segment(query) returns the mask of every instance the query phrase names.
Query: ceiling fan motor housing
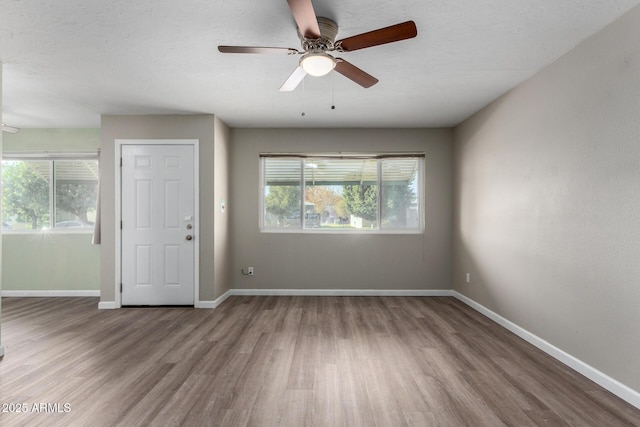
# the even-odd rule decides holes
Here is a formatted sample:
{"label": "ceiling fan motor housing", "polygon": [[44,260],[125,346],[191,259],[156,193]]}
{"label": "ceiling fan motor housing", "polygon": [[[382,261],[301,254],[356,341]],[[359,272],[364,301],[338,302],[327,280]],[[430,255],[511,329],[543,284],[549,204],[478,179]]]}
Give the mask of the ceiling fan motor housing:
{"label": "ceiling fan motor housing", "polygon": [[305,52],[314,53],[321,53],[327,51],[332,51],[336,49],[335,41],[338,31],[338,25],[333,20],[322,17],[317,17],[317,20],[320,31],[320,38],[314,39],[305,38],[298,30],[298,35],[301,41],[302,47]]}

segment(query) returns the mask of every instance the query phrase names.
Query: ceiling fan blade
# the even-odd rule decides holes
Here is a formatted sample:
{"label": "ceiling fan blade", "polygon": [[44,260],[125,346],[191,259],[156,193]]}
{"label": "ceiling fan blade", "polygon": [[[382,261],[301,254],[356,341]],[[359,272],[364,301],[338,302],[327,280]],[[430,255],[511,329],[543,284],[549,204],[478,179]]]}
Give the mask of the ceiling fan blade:
{"label": "ceiling fan blade", "polygon": [[355,82],[365,88],[368,88],[376,84],[379,80],[364,71],[350,63],[340,58],[335,58],[337,59],[336,64],[334,69],[341,74]]}
{"label": "ceiling fan blade", "polygon": [[260,54],[278,54],[293,55],[301,53],[297,49],[291,48],[267,47],[245,46],[218,46],[218,50],[222,53],[237,53]]}
{"label": "ceiling fan blade", "polygon": [[3,123],[2,122],[1,127],[3,132],[6,132],[14,134],[20,131],[20,129],[15,127],[9,126]]}
{"label": "ceiling fan blade", "polygon": [[316,16],[311,0],[287,0],[287,1],[300,32],[305,37],[315,39],[320,37],[320,31]]}
{"label": "ceiling fan blade", "polygon": [[299,84],[304,78],[307,74],[302,67],[298,66],[283,84],[280,88],[279,91],[283,92],[288,91],[293,91]]}
{"label": "ceiling fan blade", "polygon": [[416,24],[412,21],[407,21],[398,24],[346,38],[337,42],[341,45],[342,50],[347,52],[403,40],[416,37],[417,33]]}

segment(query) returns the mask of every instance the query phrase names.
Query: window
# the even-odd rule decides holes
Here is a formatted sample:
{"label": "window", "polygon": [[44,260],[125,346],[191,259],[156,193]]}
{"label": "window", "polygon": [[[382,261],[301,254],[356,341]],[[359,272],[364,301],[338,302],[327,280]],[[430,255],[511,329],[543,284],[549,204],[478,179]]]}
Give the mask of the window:
{"label": "window", "polygon": [[57,158],[16,156],[5,154],[2,163],[2,226],[4,231],[22,231],[52,229],[82,229],[91,230],[95,221],[98,181],[98,161],[95,156],[93,158],[72,156],[58,157]]}
{"label": "window", "polygon": [[261,154],[262,193],[261,214],[261,231],[377,232],[421,232],[423,228],[422,183],[424,154],[362,156],[337,156],[323,155],[313,156]]}

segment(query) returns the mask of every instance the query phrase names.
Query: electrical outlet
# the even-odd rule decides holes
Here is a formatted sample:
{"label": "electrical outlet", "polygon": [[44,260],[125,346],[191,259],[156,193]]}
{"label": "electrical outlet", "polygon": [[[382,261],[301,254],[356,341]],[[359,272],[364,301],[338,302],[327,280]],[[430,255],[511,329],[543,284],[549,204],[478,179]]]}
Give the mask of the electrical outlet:
{"label": "electrical outlet", "polygon": [[470,273],[466,273],[466,283],[471,283],[471,278]]}
{"label": "electrical outlet", "polygon": [[249,276],[253,276],[254,274],[254,268],[251,266],[250,265],[247,269],[247,273]]}

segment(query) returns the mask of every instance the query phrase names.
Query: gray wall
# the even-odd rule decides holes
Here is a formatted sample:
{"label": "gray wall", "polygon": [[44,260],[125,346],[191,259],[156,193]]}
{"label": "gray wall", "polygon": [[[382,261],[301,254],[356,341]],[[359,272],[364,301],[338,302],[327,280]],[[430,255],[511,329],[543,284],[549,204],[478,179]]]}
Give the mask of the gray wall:
{"label": "gray wall", "polygon": [[[213,274],[214,290],[214,297],[219,297],[231,288],[231,254],[230,215],[229,209],[230,179],[230,128],[216,116],[214,132],[214,197],[212,211],[204,210],[202,214],[209,215],[213,211],[214,221],[214,229],[213,248],[215,263]],[[201,192],[208,189],[201,187]],[[224,203],[224,210],[221,208]]]}
{"label": "gray wall", "polygon": [[3,291],[98,291],[100,286],[100,246],[92,245],[92,234],[88,233],[68,232],[26,233],[4,234],[2,259],[3,263],[2,275]]}
{"label": "gray wall", "polygon": [[[462,293],[563,350],[636,390],[640,390],[640,333],[640,150],[640,8],[636,8],[550,66],[465,122],[455,130],[454,171],[454,289]],[[467,271],[471,274],[471,284],[464,283]]]}
{"label": "gray wall", "polygon": [[[7,234],[2,238],[4,243],[2,278],[4,290],[25,291],[89,290],[94,291],[99,290],[100,272],[99,268],[100,258],[100,246],[91,245],[92,235],[90,231],[80,233],[72,231],[56,230],[56,232],[44,234],[37,232]],[[100,129],[56,129],[23,129],[15,134],[5,134],[2,149],[3,153],[54,152],[96,153],[100,146]],[[42,261],[34,264],[34,257]]]}
{"label": "gray wall", "polygon": [[[403,289],[411,290],[430,289],[451,289],[451,243],[452,189],[451,178],[452,130],[436,129],[429,130],[417,129],[232,129],[231,197],[233,249],[232,288],[243,289]],[[259,233],[259,152],[355,152],[400,151],[426,151],[426,233],[417,235],[336,235]],[[240,274],[241,267],[254,266],[256,276],[248,277]]]}
{"label": "gray wall", "polygon": [[[115,275],[115,174],[115,139],[198,139],[200,159],[199,165],[200,175],[200,279],[200,301],[212,301],[228,289],[228,283],[216,283],[216,279],[222,281],[227,280],[225,270],[225,258],[219,260],[216,255],[224,254],[227,242],[216,247],[214,240],[214,232],[217,223],[222,227],[226,226],[226,222],[216,217],[216,199],[215,188],[216,174],[214,165],[216,152],[224,153],[228,146],[228,140],[224,139],[228,131],[225,124],[211,115],[160,115],[138,116],[102,116],[101,135],[102,152],[101,159],[102,225],[101,274],[101,302],[115,302],[114,292],[116,280]],[[218,266],[224,270],[216,276],[215,272]],[[218,177],[224,177],[227,172],[223,171]],[[216,142],[216,135],[220,136],[221,140]],[[223,184],[219,183],[220,188],[224,188]]]}
{"label": "gray wall", "polygon": [[29,129],[22,129],[17,133],[13,134],[5,133],[4,139],[3,152],[8,153],[49,152],[64,152],[81,153],[86,152],[95,153],[100,147],[100,129],[94,128],[33,128]]}
{"label": "gray wall", "polygon": [[[2,272],[2,229],[0,226],[0,295],[2,288],[2,278],[1,280]],[[2,74],[3,76],[2,67],[2,62],[0,62],[0,119],[2,116]],[[1,296],[0,299],[0,356],[4,355],[4,348],[2,344],[1,333],[2,326],[1,317]],[[3,142],[3,133],[0,129],[0,173],[1,171],[1,166]],[[0,180],[0,221],[1,219],[2,206],[1,187],[1,178]]]}

